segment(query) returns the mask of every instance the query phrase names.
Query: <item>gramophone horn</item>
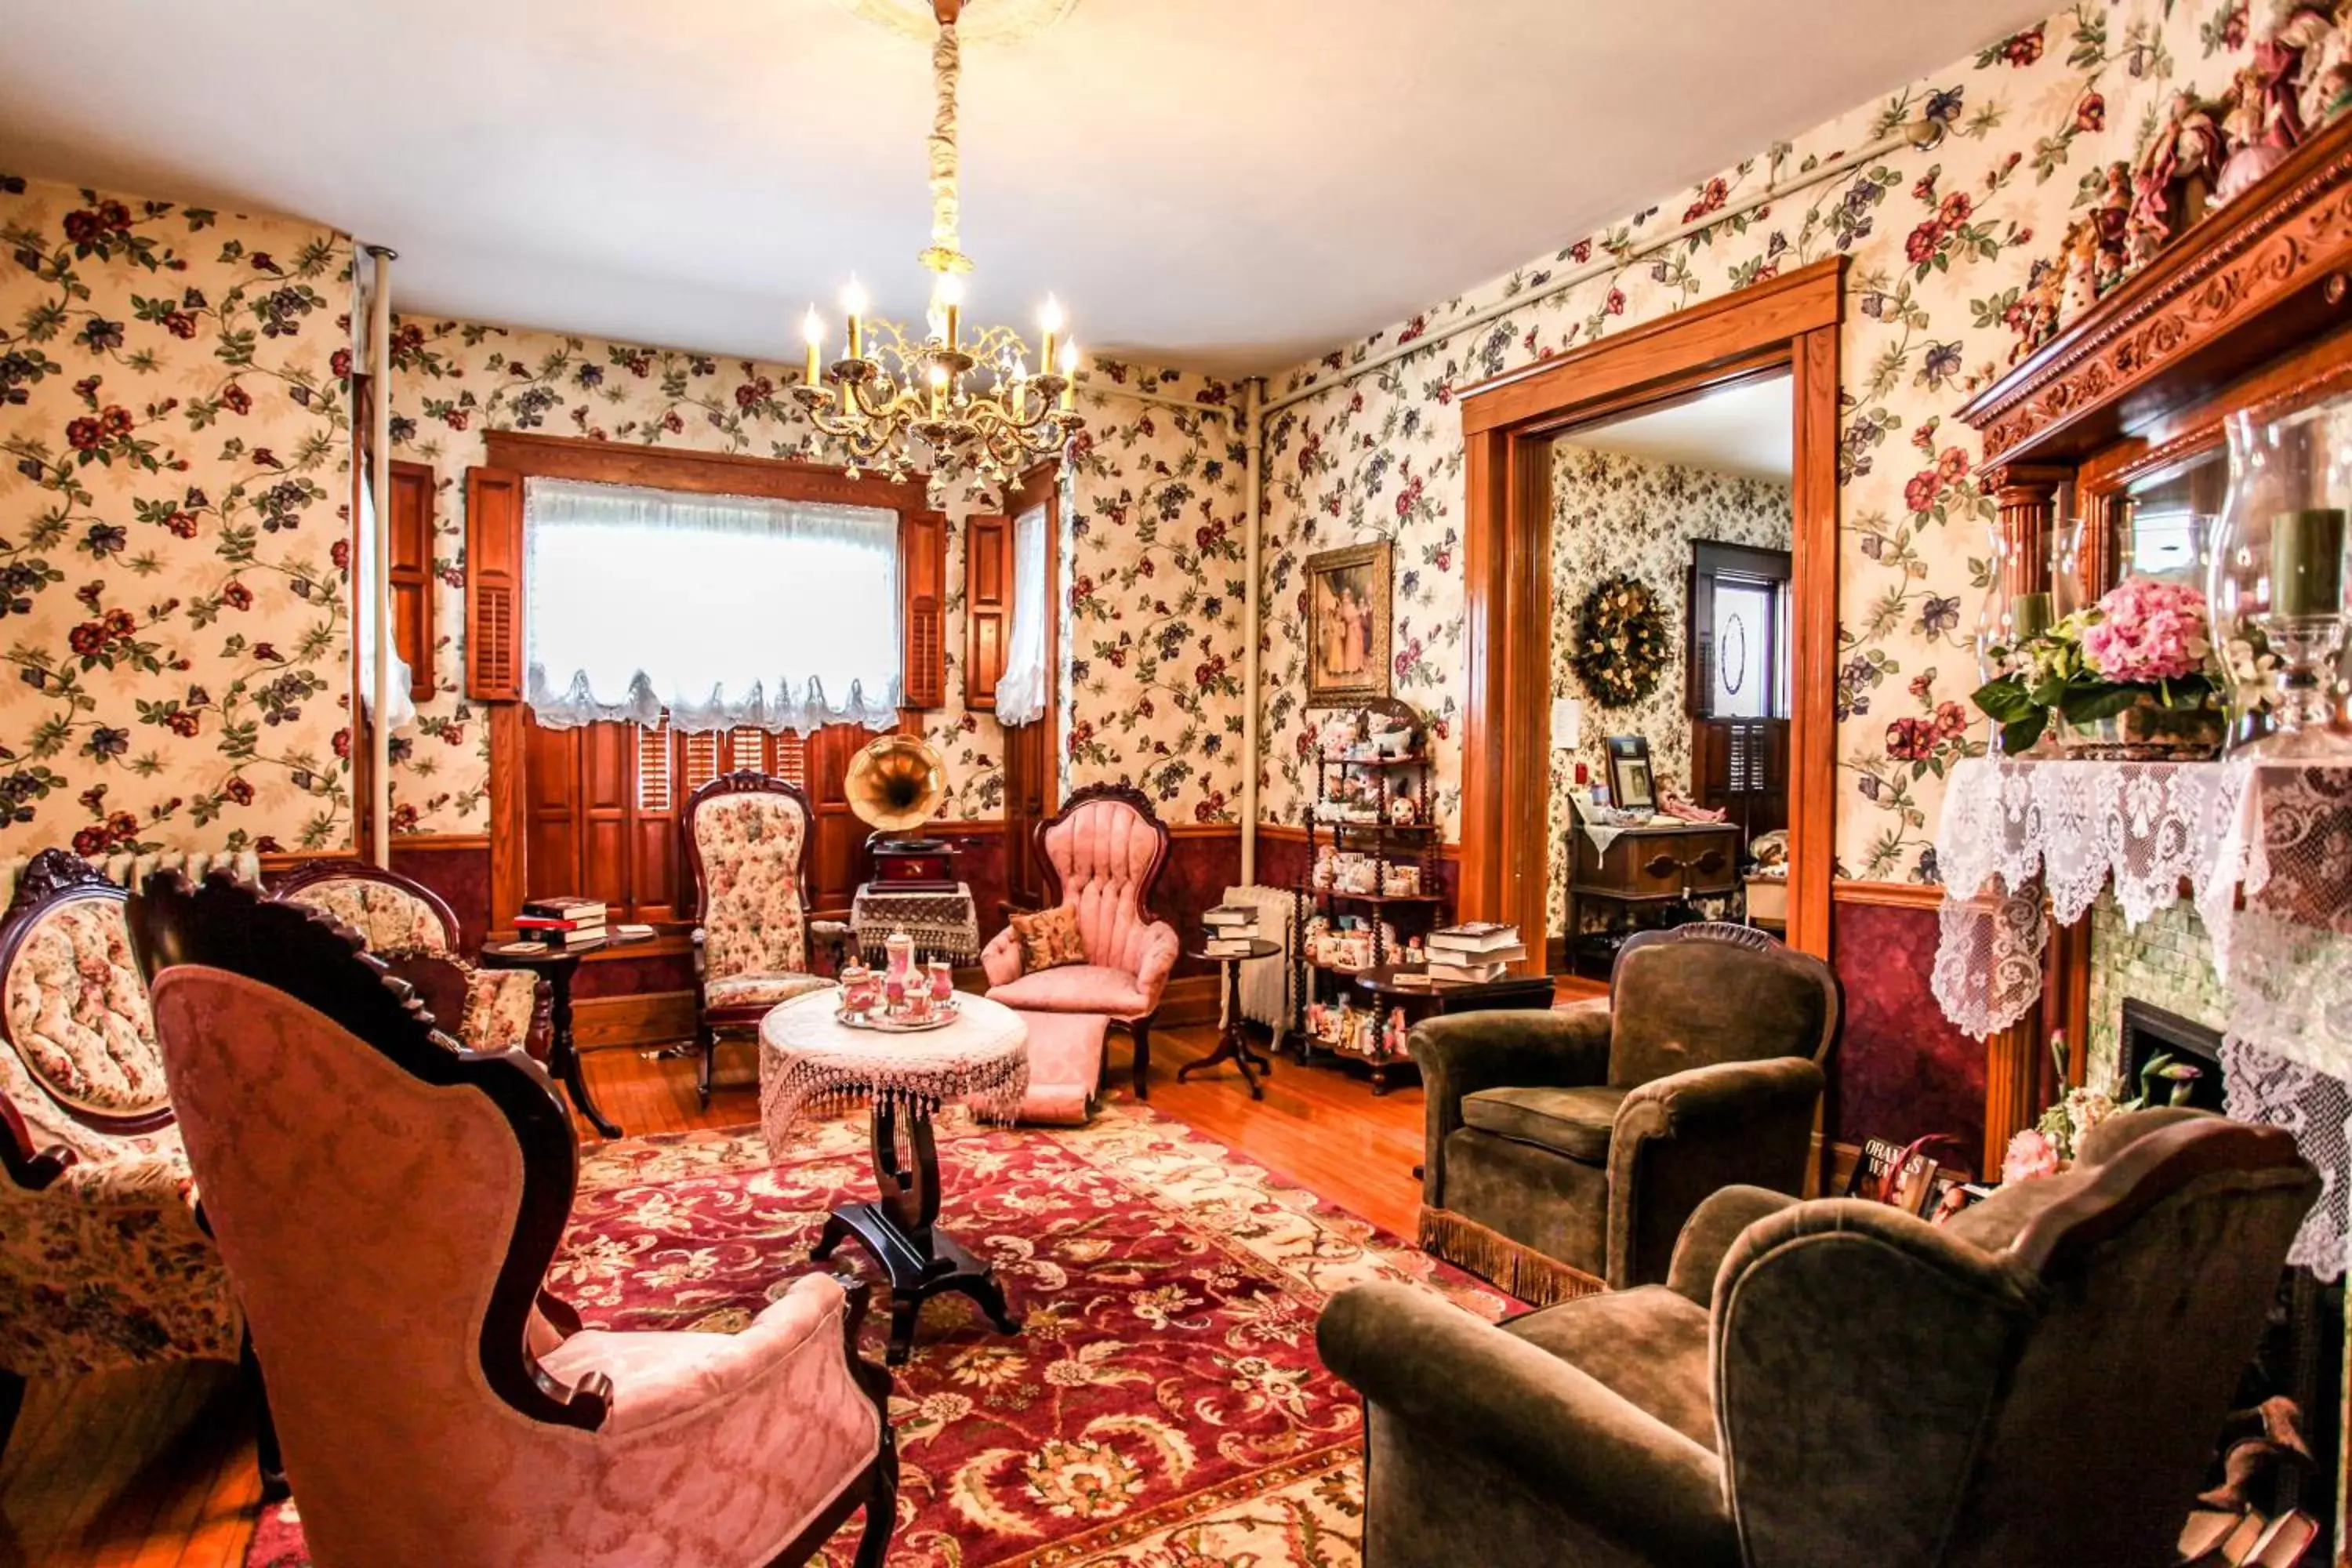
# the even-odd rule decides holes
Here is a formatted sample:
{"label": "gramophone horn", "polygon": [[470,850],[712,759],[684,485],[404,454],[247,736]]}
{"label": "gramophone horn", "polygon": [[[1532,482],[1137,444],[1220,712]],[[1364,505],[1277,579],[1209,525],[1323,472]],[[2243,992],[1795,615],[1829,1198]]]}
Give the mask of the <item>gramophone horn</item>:
{"label": "gramophone horn", "polygon": [[920,737],[886,734],[864,747],[851,759],[844,791],[855,816],[879,832],[892,832],[916,826],[929,820],[946,792],[944,762],[938,751]]}

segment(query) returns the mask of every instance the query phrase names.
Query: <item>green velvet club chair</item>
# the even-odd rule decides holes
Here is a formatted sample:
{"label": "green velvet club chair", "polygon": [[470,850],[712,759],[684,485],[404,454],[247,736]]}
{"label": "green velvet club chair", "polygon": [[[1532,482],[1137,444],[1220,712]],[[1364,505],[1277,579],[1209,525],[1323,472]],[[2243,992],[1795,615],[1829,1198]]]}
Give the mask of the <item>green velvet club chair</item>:
{"label": "green velvet club chair", "polygon": [[1666,1284],[1585,1297],[1492,1326],[1424,1291],[1394,1284],[1362,1285],[1335,1297],[1318,1324],[1322,1359],[1367,1400],[1365,1568],[2019,1568],[2025,1564],[2168,1564],[2273,1300],[2288,1247],[2320,1184],[2285,1131],[2170,1108],[2117,1115],[2088,1135],[2074,1170],[2006,1188],[1937,1227],[1886,1205],[1731,1188],[1707,1199],[1682,1236]]}
{"label": "green velvet club chair", "polygon": [[1433,1018],[1413,1029],[1408,1046],[1424,1078],[1427,1119],[1420,1245],[1532,1303],[1663,1280],[1682,1225],[1708,1194],[1738,1183],[1794,1194],[1802,1188],[1826,1060],[1842,1026],[1841,989],[1826,964],[1748,927],[1702,922],[1629,938],[1612,968],[1610,998],[1549,1012],[1472,1013]]}

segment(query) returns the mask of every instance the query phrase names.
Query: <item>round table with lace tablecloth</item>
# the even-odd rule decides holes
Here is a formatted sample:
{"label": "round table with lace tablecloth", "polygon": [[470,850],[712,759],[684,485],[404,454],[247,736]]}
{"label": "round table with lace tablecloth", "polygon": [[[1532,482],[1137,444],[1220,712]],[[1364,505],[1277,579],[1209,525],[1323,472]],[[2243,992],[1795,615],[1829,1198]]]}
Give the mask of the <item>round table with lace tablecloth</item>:
{"label": "round table with lace tablecloth", "polygon": [[959,994],[957,1019],[940,1028],[900,1033],[857,1027],[839,1021],[840,991],[832,987],[785,1002],[761,1023],[760,1068],[762,1126],[772,1160],[793,1147],[805,1118],[839,1113],[862,1101],[869,1105],[877,1201],[845,1205],[832,1211],[813,1256],[823,1260],[846,1238],[859,1241],[890,1278],[893,1310],[887,1360],[895,1365],[907,1361],[921,1305],[932,1296],[953,1290],[972,1298],[1002,1333],[1019,1331],[992,1270],[936,1226],[941,1192],[932,1122],[942,1108],[962,1106],[992,1121],[1012,1121],[1027,1086],[1027,1028],[1017,1012],[984,997]]}

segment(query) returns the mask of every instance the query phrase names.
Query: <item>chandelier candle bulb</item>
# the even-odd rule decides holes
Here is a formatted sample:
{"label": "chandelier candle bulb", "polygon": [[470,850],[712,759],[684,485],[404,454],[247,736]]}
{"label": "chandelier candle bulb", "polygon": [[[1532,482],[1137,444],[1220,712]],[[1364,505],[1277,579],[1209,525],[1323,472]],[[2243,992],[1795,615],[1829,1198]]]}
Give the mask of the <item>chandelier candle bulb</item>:
{"label": "chandelier candle bulb", "polygon": [[1056,340],[1064,325],[1064,313],[1055,296],[1049,295],[1040,313],[1040,324],[1042,331],[1041,364],[1050,371],[1055,362]]}
{"label": "chandelier candle bulb", "polygon": [[862,357],[863,340],[863,319],[867,310],[867,299],[861,286],[854,277],[844,291],[841,301],[846,319],[847,344],[847,357],[854,360]]}
{"label": "chandelier candle bulb", "polygon": [[2280,512],[2273,519],[2271,574],[2273,613],[2283,618],[2335,616],[2342,606],[2342,570],[2346,514],[2342,509],[2324,508]]}
{"label": "chandelier candle bulb", "polygon": [[1060,372],[1066,381],[1061,394],[1060,407],[1066,412],[1075,409],[1076,374],[1079,363],[1079,351],[1075,342],[1068,342],[1062,344],[1059,364]]}
{"label": "chandelier candle bulb", "polygon": [[824,325],[814,307],[811,305],[806,312],[803,325],[806,347],[806,383],[814,387],[821,383],[821,352],[824,337]]}
{"label": "chandelier candle bulb", "polygon": [[950,351],[956,351],[960,345],[961,311],[963,300],[963,288],[961,279],[952,274],[943,274],[940,278],[935,295],[943,319],[942,339]]}

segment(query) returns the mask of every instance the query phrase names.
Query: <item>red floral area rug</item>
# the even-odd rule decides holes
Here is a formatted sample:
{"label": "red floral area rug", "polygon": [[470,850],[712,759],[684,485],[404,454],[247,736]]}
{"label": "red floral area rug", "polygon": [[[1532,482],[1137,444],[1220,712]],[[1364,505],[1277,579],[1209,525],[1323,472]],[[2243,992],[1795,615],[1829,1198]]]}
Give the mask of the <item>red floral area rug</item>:
{"label": "red floral area rug", "polygon": [[[1114,1564],[1155,1568],[1343,1568],[1361,1558],[1360,1405],[1317,1360],[1313,1322],[1328,1295],[1365,1279],[1412,1281],[1492,1321],[1517,1303],[1163,1117],[1117,1105],[1080,1130],[966,1130],[942,1138],[943,1226],[996,1268],[1024,1331],[1001,1336],[959,1295],[928,1303],[891,1404],[903,1468],[893,1568]],[[874,1193],[863,1122],[824,1123],[773,1167],[757,1129],[622,1141],[586,1156],[575,1223],[551,1280],[593,1327],[733,1331],[801,1272],[828,1208]],[[266,1512],[247,1568],[305,1568],[297,1500]],[[878,1363],[887,1335],[887,1288],[878,1287],[863,1348]],[[823,1561],[840,1568],[852,1557],[856,1520]],[[838,1256],[873,1270],[853,1241]]]}

